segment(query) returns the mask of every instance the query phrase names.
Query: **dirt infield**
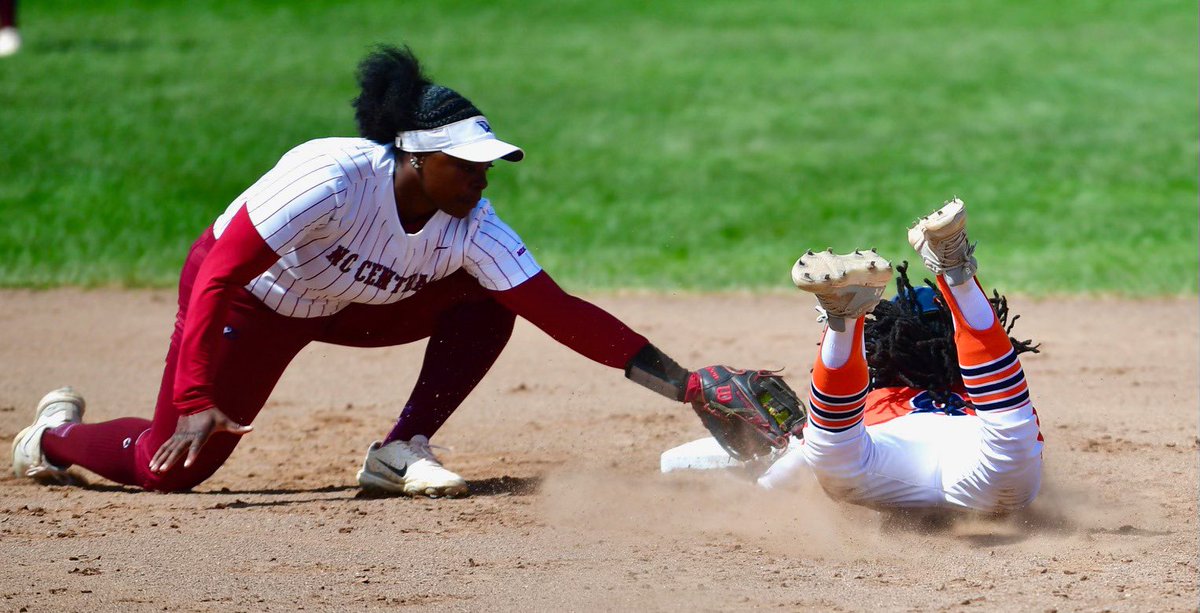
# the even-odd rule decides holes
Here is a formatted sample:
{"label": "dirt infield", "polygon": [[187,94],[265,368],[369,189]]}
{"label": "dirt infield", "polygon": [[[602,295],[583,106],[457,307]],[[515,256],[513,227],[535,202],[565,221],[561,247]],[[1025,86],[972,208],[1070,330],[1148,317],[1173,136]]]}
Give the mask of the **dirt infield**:
{"label": "dirt infield", "polygon": [[[221,471],[191,494],[160,495],[116,487],[96,479],[88,488],[44,487],[8,476],[0,482],[0,539],[6,559],[0,574],[0,610],[352,610],[406,607],[431,610],[902,610],[1197,610],[1198,356],[1197,299],[1013,301],[1020,336],[1041,340],[1044,353],[1023,360],[1046,438],[1047,479],[1043,494],[1028,512],[1006,519],[894,516],[829,501],[814,485],[792,494],[758,491],[746,479],[726,474],[659,475],[658,454],[705,433],[691,412],[624,381],[621,375],[569,352],[523,322],[494,370],[435,439],[445,464],[470,480],[475,496],[460,501],[359,498],[353,475],[369,442],[387,432],[415,378],[422,346],[367,350],[314,345],[293,364],[249,436]],[[29,422],[34,402],[48,390],[70,382],[88,397],[88,421],[150,413],[174,310],[171,292],[57,290],[0,292],[0,434],[8,440]],[[791,385],[804,390],[819,331],[809,298],[789,294],[698,296],[599,295],[593,297],[684,363],[787,366]]]}

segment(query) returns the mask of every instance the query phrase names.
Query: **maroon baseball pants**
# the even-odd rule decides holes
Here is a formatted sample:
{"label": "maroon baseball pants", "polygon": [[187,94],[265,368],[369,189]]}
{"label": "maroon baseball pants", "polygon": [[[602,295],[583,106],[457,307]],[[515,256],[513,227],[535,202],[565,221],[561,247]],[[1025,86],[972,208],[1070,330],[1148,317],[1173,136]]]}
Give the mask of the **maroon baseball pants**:
{"label": "maroon baseball pants", "polygon": [[[429,338],[422,369],[403,419],[409,422],[397,428],[431,436],[487,372],[510,338],[516,316],[495,301],[470,275],[460,271],[432,283],[406,299],[387,305],[352,305],[331,316],[306,319],[286,317],[272,311],[244,289],[234,290],[221,342],[213,361],[216,369],[214,384],[216,405],[233,420],[243,425],[252,423],[290,361],[312,341],[359,347],[378,347],[404,344]],[[69,424],[46,432],[42,438],[43,452],[54,465],[78,465],[115,482],[160,491],[187,490],[211,476],[230,455],[242,437],[225,433],[213,434],[192,466],[184,469],[181,462],[163,474],[153,473],[147,468],[156,450],[174,434],[179,415],[172,402],[181,336],[195,275],[214,241],[209,230],[192,247],[181,274],[178,310],[153,419],[125,418],[94,424]],[[421,397],[438,398],[436,410],[422,412],[413,402]]]}

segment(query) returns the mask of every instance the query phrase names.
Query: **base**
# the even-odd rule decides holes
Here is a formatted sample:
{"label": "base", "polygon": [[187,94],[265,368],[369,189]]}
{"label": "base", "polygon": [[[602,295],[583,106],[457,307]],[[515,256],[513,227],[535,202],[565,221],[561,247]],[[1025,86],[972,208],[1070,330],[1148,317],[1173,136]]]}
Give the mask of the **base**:
{"label": "base", "polygon": [[661,473],[667,473],[679,470],[708,470],[738,468],[744,467],[745,463],[731,457],[713,437],[706,437],[684,444],[668,450],[662,453],[660,463]]}

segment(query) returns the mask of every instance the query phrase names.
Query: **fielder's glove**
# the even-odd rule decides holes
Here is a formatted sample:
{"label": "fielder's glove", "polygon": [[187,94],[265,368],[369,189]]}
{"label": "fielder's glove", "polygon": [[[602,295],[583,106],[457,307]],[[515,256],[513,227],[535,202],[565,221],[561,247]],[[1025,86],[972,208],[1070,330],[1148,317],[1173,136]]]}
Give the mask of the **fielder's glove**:
{"label": "fielder's glove", "polygon": [[689,401],[703,423],[725,450],[736,460],[749,461],[787,446],[789,435],[794,433],[798,436],[807,419],[807,412],[795,393],[775,371],[760,370],[754,371],[741,370],[715,364],[696,371],[689,377],[685,401]]}

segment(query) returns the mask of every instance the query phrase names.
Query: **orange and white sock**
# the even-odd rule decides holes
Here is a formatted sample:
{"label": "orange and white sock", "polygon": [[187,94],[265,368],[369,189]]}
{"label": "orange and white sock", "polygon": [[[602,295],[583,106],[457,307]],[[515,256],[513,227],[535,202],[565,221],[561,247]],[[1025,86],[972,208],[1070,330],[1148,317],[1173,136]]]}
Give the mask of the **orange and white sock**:
{"label": "orange and white sock", "polygon": [[951,288],[940,275],[937,282],[950,307],[955,327],[955,334],[960,370],[969,397],[977,412],[996,411],[1013,408],[1029,401],[1029,394],[1021,364],[1007,334],[1003,329],[977,280],[973,280]]}
{"label": "orange and white sock", "polygon": [[814,366],[811,380],[809,421],[813,426],[831,432],[845,431],[862,422],[869,379],[863,339],[864,329],[864,318],[860,317],[843,333],[826,328],[818,357]]}

